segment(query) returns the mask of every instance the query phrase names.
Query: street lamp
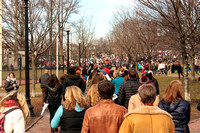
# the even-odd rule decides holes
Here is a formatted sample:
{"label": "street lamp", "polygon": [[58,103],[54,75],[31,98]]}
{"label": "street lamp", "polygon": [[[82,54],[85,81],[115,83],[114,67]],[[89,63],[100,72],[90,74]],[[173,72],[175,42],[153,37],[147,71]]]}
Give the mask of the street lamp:
{"label": "street lamp", "polygon": [[68,23],[66,27],[67,35],[67,73],[69,73],[69,33],[71,29],[70,25]]}
{"label": "street lamp", "polygon": [[25,74],[26,88],[26,101],[28,105],[30,111],[30,115],[33,116],[34,116],[33,108],[34,108],[31,104],[30,96],[30,92],[29,77],[29,51],[28,36],[28,0],[24,0],[25,4],[24,9],[25,7],[25,70],[26,76]]}
{"label": "street lamp", "polygon": [[85,47],[85,68],[86,66],[86,45]]}
{"label": "street lamp", "polygon": [[81,57],[80,48],[81,42],[80,38],[78,42],[79,44],[79,66],[81,66],[81,62],[80,61]]}

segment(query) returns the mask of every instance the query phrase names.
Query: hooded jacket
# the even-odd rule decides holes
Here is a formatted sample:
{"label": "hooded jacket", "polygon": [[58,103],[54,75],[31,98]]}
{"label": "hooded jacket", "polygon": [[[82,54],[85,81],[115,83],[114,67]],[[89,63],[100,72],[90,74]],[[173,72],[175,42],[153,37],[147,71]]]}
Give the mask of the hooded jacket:
{"label": "hooded jacket", "polygon": [[168,113],[155,106],[141,106],[129,112],[125,115],[125,118],[120,128],[119,133],[173,133],[175,132],[174,128],[174,124],[172,120],[172,116]]}
{"label": "hooded jacket", "polygon": [[74,85],[80,88],[82,91],[83,93],[85,90],[85,88],[83,79],[78,75],[71,75],[67,77],[66,77],[63,83],[63,89],[64,93],[63,94],[65,93],[66,87],[68,87]]}
{"label": "hooded jacket", "polygon": [[62,86],[60,85],[55,86],[57,87],[53,87],[53,85],[48,85],[47,83],[45,91],[44,103],[45,101],[45,104],[48,99],[48,102],[59,103],[61,103],[62,97]]}
{"label": "hooded jacket", "polygon": [[166,111],[170,114],[172,115],[175,126],[175,129],[176,133],[189,133],[188,122],[189,124],[190,118],[190,106],[189,102],[188,102],[185,100],[176,100],[178,101],[174,104],[172,103],[168,103],[163,100],[162,99],[159,103],[158,107]]}

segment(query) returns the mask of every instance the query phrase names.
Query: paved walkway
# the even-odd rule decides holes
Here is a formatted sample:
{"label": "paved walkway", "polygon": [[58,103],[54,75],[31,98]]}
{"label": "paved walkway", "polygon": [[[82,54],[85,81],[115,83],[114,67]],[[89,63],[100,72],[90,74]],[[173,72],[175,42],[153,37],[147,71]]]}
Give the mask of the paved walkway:
{"label": "paved walkway", "polygon": [[[45,112],[43,117],[35,124],[25,133],[50,133],[51,129],[50,126],[49,117],[49,113],[47,112]],[[197,119],[190,121],[189,125],[190,131],[190,133],[199,133],[200,131],[200,118],[198,119]]]}

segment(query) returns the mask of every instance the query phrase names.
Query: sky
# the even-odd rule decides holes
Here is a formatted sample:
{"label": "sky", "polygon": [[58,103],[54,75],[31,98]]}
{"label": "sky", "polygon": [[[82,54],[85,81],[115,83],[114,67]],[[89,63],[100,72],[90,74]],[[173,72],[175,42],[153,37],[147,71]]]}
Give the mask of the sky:
{"label": "sky", "polygon": [[106,35],[109,31],[110,27],[109,23],[111,22],[114,11],[115,12],[120,8],[123,6],[124,7],[129,7],[134,4],[133,0],[81,0],[80,4],[81,6],[80,12],[81,11],[85,15],[89,17],[93,16],[95,27],[96,25],[96,37],[98,38],[103,37],[107,36]]}

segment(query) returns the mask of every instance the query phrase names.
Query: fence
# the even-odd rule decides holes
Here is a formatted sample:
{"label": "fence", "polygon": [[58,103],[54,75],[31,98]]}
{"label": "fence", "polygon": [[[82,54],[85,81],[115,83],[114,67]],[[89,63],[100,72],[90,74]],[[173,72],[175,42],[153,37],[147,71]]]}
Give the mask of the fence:
{"label": "fence", "polygon": [[[3,63],[2,70],[2,77],[4,81],[12,70],[15,74],[19,84],[21,85],[25,84],[24,79],[25,81],[25,57],[24,55],[14,54],[5,54],[7,55],[2,55],[2,65]],[[44,69],[48,69],[50,74],[56,74],[56,55],[52,55],[48,56],[44,55],[44,56],[38,56],[35,62],[35,83],[38,83],[39,77],[44,73]],[[66,57],[62,55],[58,55],[59,63],[58,67],[59,73],[59,77],[66,73],[67,69],[67,64]],[[30,79],[32,79],[32,60],[30,55],[29,62],[29,69]]]}

